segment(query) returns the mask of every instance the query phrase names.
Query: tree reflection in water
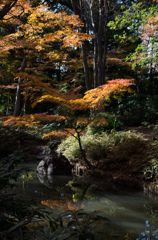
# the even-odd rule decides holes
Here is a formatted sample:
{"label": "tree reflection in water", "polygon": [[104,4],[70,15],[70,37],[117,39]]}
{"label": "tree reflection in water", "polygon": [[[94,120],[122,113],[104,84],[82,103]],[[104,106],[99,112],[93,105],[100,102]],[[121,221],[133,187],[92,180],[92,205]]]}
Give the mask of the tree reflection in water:
{"label": "tree reflection in water", "polygon": [[[42,193],[38,198],[41,204],[56,210],[55,213],[59,212],[60,213],[67,210],[72,211],[83,209],[88,213],[95,211],[99,211],[101,215],[108,217],[110,221],[106,227],[107,232],[110,240],[112,240],[116,238],[120,240],[158,240],[158,208],[157,204],[158,200],[142,192],[133,192],[130,190],[121,189],[115,186],[113,188],[110,183],[106,184],[105,182],[94,180],[81,178],[75,178],[64,176],[54,175],[49,177],[37,174],[39,182],[30,183],[33,182],[32,178],[25,182],[26,186],[25,189],[26,193],[28,190],[34,192],[35,189]],[[97,237],[97,240],[105,240],[101,233],[105,228],[105,225],[101,223],[95,223],[100,233]],[[31,194],[35,197],[37,196]]]}

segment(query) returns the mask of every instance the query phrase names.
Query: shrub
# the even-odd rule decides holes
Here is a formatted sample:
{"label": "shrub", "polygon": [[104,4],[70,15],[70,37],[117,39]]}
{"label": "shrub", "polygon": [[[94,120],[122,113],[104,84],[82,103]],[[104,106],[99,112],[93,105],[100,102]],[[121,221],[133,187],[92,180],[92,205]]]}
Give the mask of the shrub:
{"label": "shrub", "polygon": [[151,180],[155,178],[158,178],[158,141],[153,141],[149,146],[148,155],[147,153],[147,158],[150,164],[149,165],[149,166],[144,169],[144,175],[145,179],[151,179]]}
{"label": "shrub", "polygon": [[[95,164],[96,160],[103,159],[101,158],[106,158],[107,154],[108,151],[118,145],[124,143],[124,145],[128,147],[133,148],[138,146],[142,139],[142,135],[134,132],[129,131],[125,132],[115,132],[108,134],[105,131],[101,134],[92,134],[92,131],[89,129],[84,136],[81,136],[82,147],[88,160]],[[62,153],[66,158],[70,161],[74,163],[78,161],[79,161],[83,164],[78,142],[74,137],[70,137],[65,140],[58,146],[57,153],[60,154]]]}

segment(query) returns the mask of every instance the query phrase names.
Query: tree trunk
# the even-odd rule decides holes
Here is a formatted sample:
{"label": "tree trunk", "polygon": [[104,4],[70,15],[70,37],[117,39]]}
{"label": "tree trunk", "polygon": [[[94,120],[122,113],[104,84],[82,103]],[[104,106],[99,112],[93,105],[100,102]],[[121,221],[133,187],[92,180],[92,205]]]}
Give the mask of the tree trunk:
{"label": "tree trunk", "polygon": [[107,55],[107,51],[108,39],[108,30],[109,30],[107,26],[109,17],[109,7],[107,1],[105,1],[105,5],[106,13],[104,25],[104,39],[103,54],[103,62],[102,77],[102,84],[105,84],[105,67]]}
{"label": "tree trunk", "polygon": [[0,20],[3,20],[4,16],[12,9],[10,8],[13,8],[15,4],[16,4],[18,0],[15,0],[11,2],[10,0],[9,4],[7,0],[6,3],[2,9],[0,11]]}
{"label": "tree trunk", "polygon": [[[86,48],[85,43],[84,41],[81,46],[82,58],[84,71],[85,79],[86,90],[89,90],[90,88],[89,74],[89,70],[87,60]],[[80,0],[80,4],[79,2],[75,0],[71,0],[72,5],[74,13],[77,15],[79,15],[82,22],[83,21],[84,23],[83,15],[83,11],[82,0]],[[84,26],[81,30],[84,34],[85,30],[85,27]]]}
{"label": "tree trunk", "polygon": [[85,77],[86,90],[89,90],[90,89],[89,74],[89,70],[87,61],[86,50],[85,43],[83,43],[81,47],[82,55],[83,64]]}
{"label": "tree trunk", "polygon": [[[21,100],[21,80],[19,76],[18,80],[17,89],[15,102],[15,106],[13,116],[19,116],[20,112]],[[25,54],[23,54],[23,60],[20,70],[20,72],[24,72],[27,62],[28,59],[27,58]]]}
{"label": "tree trunk", "polygon": [[94,86],[95,89],[97,86],[97,73],[98,75],[97,66],[97,37],[96,28],[94,20],[93,8],[93,4],[91,4],[89,5],[90,11],[90,15],[92,28],[94,33],[93,48],[93,64],[94,78],[93,82]]}
{"label": "tree trunk", "polygon": [[103,61],[103,50],[102,46],[103,34],[103,25],[104,15],[103,0],[99,0],[99,26],[97,35],[98,51],[98,82],[99,86],[102,85],[102,77]]}
{"label": "tree trunk", "polygon": [[[89,74],[89,70],[87,60],[86,47],[85,42],[84,42],[81,47],[82,55],[83,63],[85,78],[86,90],[89,90],[90,89]],[[85,22],[84,21],[83,16],[83,11],[82,0],[80,1],[81,17],[81,21]],[[86,32],[85,29],[85,27],[83,27],[82,30],[82,32]]]}
{"label": "tree trunk", "polygon": [[94,88],[98,87],[97,86],[97,72],[98,74],[97,67],[97,39],[95,36],[94,41],[94,47],[93,60],[93,64],[94,78]]}
{"label": "tree trunk", "polygon": [[78,131],[76,131],[77,133],[77,138],[79,145],[80,151],[83,159],[85,163],[90,169],[94,168],[94,167],[87,159],[83,150],[81,142],[80,135]]}
{"label": "tree trunk", "polygon": [[[82,31],[86,32],[87,28],[87,26],[89,27],[91,32],[93,32],[94,36],[93,57],[93,67],[94,73],[93,72],[94,79],[93,77],[94,88],[105,83],[105,67],[107,54],[108,32],[108,28],[107,26],[109,15],[114,13],[114,10],[118,3],[114,4],[113,1],[103,0],[94,1],[92,0],[71,0],[72,7],[75,14],[80,16],[80,19],[85,23],[83,28]],[[89,71],[87,60],[86,48],[84,43],[82,47],[82,56],[84,69],[86,86],[87,90],[90,88]],[[112,9],[110,12],[110,7],[110,5]],[[58,1],[62,4],[60,0]]]}

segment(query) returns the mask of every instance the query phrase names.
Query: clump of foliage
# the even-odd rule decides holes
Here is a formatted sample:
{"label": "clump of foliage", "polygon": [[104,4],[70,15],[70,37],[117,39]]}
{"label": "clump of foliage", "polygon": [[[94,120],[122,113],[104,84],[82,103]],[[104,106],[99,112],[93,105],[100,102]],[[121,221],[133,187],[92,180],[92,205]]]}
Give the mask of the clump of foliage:
{"label": "clump of foliage", "polygon": [[153,180],[154,178],[158,178],[158,142],[157,140],[152,142],[151,143],[149,146],[147,157],[147,158],[149,162],[150,163],[148,167],[146,167],[144,171],[144,175],[145,179],[149,180]]}
{"label": "clump of foliage", "polygon": [[[157,141],[147,141],[143,139],[143,135],[134,131],[118,131],[120,132],[113,131],[110,133],[104,132],[100,134],[92,134],[92,131],[89,129],[84,136],[81,136],[82,146],[85,155],[88,160],[94,167],[91,173],[94,175],[99,173],[99,176],[109,177],[116,176],[121,179],[126,179],[126,180],[139,182],[138,179],[143,180],[152,180],[158,177],[158,157],[157,159],[158,150]],[[76,139],[71,136],[62,142],[58,147],[57,152],[66,156],[72,164],[78,163],[84,165],[79,147],[77,143]]]}
{"label": "clump of foliage", "polygon": [[[158,59],[156,54],[158,50],[157,45],[157,41],[156,37],[157,31],[157,15],[158,9],[157,4],[150,5],[150,4],[144,7],[143,2],[139,2],[132,5],[129,9],[125,9],[124,5],[122,5],[122,14],[116,16],[114,21],[109,21],[108,25],[110,29],[118,29],[123,30],[121,34],[115,34],[114,37],[117,43],[124,43],[128,41],[134,45],[137,41],[136,49],[127,56],[126,61],[130,60],[132,63],[132,67],[134,68],[137,66],[143,67],[147,67],[156,70],[156,66]],[[150,50],[150,54],[148,54],[149,52]]]}
{"label": "clump of foliage", "polygon": [[[104,132],[100,134],[93,134],[91,130],[88,130],[84,136],[81,136],[82,146],[83,149],[88,160],[94,164],[95,165],[97,165],[97,161],[100,159],[105,159],[110,151],[117,146],[124,144],[124,149],[129,149],[130,152],[131,147],[134,152],[136,150],[133,148],[138,148],[140,143],[142,142],[142,135],[134,132],[129,131],[127,132],[113,132],[109,134],[105,132]],[[70,136],[70,137],[63,141],[58,147],[57,152],[62,154],[71,161],[74,162],[78,161],[82,163],[82,159],[79,147],[77,141],[74,137]]]}

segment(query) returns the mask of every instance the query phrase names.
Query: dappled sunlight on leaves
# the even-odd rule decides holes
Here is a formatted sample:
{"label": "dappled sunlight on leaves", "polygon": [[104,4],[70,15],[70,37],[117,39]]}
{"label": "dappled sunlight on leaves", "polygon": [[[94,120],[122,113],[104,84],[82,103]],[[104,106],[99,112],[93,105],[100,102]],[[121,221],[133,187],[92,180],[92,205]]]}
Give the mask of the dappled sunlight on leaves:
{"label": "dappled sunlight on leaves", "polygon": [[0,119],[4,120],[3,123],[5,126],[9,124],[13,125],[26,126],[32,126],[34,124],[39,124],[43,122],[45,122],[60,121],[65,120],[65,117],[63,116],[49,115],[46,113],[41,113],[37,114],[38,113],[30,115],[25,115],[21,117],[12,117],[10,116],[0,117]]}

